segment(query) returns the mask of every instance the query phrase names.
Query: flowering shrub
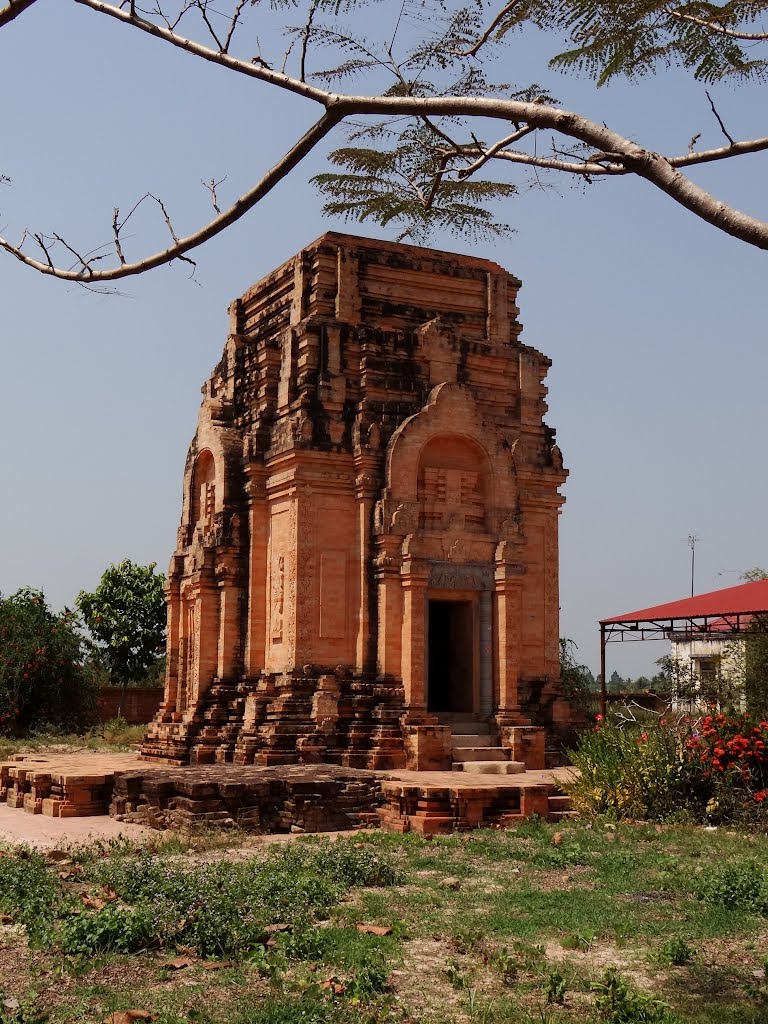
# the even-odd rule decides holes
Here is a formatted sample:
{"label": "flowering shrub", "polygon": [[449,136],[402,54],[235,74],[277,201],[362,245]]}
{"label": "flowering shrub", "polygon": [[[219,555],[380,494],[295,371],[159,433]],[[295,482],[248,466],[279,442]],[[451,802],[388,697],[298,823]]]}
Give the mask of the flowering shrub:
{"label": "flowering shrub", "polygon": [[697,766],[708,792],[707,813],[712,820],[731,820],[735,818],[760,819],[766,812],[762,806],[768,795],[768,722],[755,720],[746,714],[730,715],[719,713],[706,715],[692,732],[686,743],[686,756],[690,764]]}
{"label": "flowering shrub", "polygon": [[699,720],[684,716],[669,716],[645,725],[633,722],[596,719],[594,729],[582,736],[578,749],[572,752],[572,760],[581,775],[568,787],[574,808],[586,814],[612,811],[622,817],[661,819],[682,814],[701,821],[740,821],[768,825],[768,721],[757,721],[746,714],[732,715],[712,713]]}
{"label": "flowering shrub", "polygon": [[580,776],[567,786],[574,809],[587,814],[614,812],[620,817],[641,818],[663,818],[674,812],[684,801],[686,778],[684,744],[677,729],[668,725],[649,725],[646,729],[635,725],[620,725],[599,715],[593,729],[582,736],[578,749],[571,752],[571,758]]}

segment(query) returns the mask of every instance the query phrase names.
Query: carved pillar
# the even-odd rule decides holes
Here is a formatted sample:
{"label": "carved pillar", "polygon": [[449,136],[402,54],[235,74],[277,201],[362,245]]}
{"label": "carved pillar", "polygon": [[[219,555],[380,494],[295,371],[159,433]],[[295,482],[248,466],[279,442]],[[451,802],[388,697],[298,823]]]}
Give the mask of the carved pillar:
{"label": "carved pillar", "polygon": [[183,605],[180,594],[180,577],[174,573],[169,576],[164,589],[166,597],[167,607],[166,675],[164,698],[164,708],[171,712],[176,711],[179,673],[181,668],[180,661],[180,638],[182,630],[181,621]]}
{"label": "carved pillar", "polygon": [[219,566],[219,634],[216,676],[221,679],[232,678],[237,668],[237,656],[240,649],[240,640],[239,588],[235,574],[225,566]]}
{"label": "carved pillar", "polygon": [[377,582],[377,671],[378,676],[390,676],[401,677],[402,673],[403,601],[403,591],[400,573],[400,562],[399,551],[401,538],[390,535],[378,538],[379,552],[374,562]]}
{"label": "carved pillar", "polygon": [[359,473],[356,478],[357,522],[357,545],[360,601],[356,642],[356,671],[362,673],[372,670],[372,661],[377,656],[372,634],[372,588],[370,574],[371,540],[373,509],[377,491],[377,482],[375,477],[368,473]]}
{"label": "carved pillar", "polygon": [[287,606],[288,618],[288,640],[294,637],[292,664],[296,666],[312,661],[312,652],[318,631],[318,610],[316,574],[318,561],[315,537],[315,506],[313,490],[308,484],[298,485],[294,495],[295,520],[296,524],[294,542],[295,559],[291,567],[292,581],[291,588],[295,594],[295,621],[291,624],[290,617],[293,611],[289,602]]}
{"label": "carved pillar", "polygon": [[195,648],[194,669],[191,684],[188,688],[188,709],[197,704],[208,688],[217,671],[218,663],[219,617],[219,597],[217,584],[212,570],[204,570],[201,574],[196,604],[195,621],[195,635],[192,639]]}
{"label": "carved pillar", "polygon": [[479,713],[482,718],[488,717],[492,713],[493,693],[493,630],[492,595],[489,590],[480,591],[479,610],[480,650],[479,665],[480,682],[479,703]]}
{"label": "carved pillar", "polygon": [[496,617],[496,638],[498,693],[497,721],[512,721],[519,717],[520,709],[518,687],[520,673],[522,592],[522,567],[502,562],[495,569]]}
{"label": "carved pillar", "polygon": [[403,597],[402,638],[402,675],[406,705],[410,711],[426,711],[426,685],[425,673],[427,629],[426,617],[427,605],[427,582],[428,574],[426,566],[408,558],[404,562],[401,574]]}
{"label": "carved pillar", "polygon": [[268,521],[268,506],[265,493],[263,468],[249,465],[246,469],[247,480],[245,490],[248,500],[249,540],[247,595],[247,615],[244,674],[251,678],[258,676],[264,667],[267,624],[267,592],[268,582],[267,559]]}

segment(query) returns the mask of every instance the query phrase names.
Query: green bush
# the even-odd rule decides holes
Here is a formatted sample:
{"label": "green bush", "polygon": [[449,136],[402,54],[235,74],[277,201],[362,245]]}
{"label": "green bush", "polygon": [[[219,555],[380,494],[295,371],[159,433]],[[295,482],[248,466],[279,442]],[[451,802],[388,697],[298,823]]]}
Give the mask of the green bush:
{"label": "green bush", "polygon": [[42,593],[29,588],[24,588],[9,597],[0,597],[0,734],[19,735],[34,730],[52,726],[58,729],[77,729],[92,720],[95,699],[94,689],[84,674],[81,663],[81,641],[74,614],[67,609],[56,615],[49,608]]}
{"label": "green bush", "polygon": [[579,776],[566,786],[575,810],[588,815],[612,812],[618,816],[639,819],[668,817],[687,804],[690,780],[684,756],[684,745],[677,730],[666,725],[652,724],[645,728],[598,721],[593,730],[583,735],[578,748],[570,752],[573,764],[578,770]]}
{"label": "green bush", "polygon": [[700,720],[683,717],[655,720],[644,726],[635,722],[599,721],[593,730],[582,736],[578,748],[570,753],[579,776],[566,785],[575,809],[586,815],[612,813],[621,818],[733,822],[768,827],[768,722],[758,722],[747,715],[719,714],[706,715]]}
{"label": "green bush", "polygon": [[728,863],[716,865],[705,872],[699,880],[696,889],[697,896],[704,901],[714,904],[719,904],[735,909],[745,910],[768,915],[768,879],[764,868],[756,862],[748,862],[739,864]]}
{"label": "green bush", "polygon": [[610,968],[604,974],[601,980],[592,984],[591,988],[595,993],[595,1005],[602,1016],[612,1024],[676,1024],[677,1018],[671,1015],[667,1004],[648,993],[639,992],[617,974],[614,968]]}

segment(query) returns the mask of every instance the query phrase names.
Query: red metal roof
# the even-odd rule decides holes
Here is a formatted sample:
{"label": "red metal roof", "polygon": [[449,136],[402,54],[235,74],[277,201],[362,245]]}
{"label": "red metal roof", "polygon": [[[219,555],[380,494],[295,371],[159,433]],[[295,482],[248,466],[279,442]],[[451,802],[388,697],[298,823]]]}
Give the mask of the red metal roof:
{"label": "red metal roof", "polygon": [[652,621],[664,620],[709,618],[714,616],[737,615],[752,613],[768,612],[768,580],[758,580],[676,601],[654,606],[617,616],[600,620],[600,624]]}

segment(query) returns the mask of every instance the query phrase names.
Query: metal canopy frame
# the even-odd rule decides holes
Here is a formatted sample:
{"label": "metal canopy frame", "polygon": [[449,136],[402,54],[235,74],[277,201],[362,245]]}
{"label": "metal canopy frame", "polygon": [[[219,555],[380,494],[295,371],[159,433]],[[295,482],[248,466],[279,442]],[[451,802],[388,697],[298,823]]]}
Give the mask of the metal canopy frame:
{"label": "metal canopy frame", "polygon": [[697,616],[684,617],[678,616],[641,618],[624,617],[600,620],[601,715],[605,716],[607,705],[606,647],[609,642],[627,642],[669,639],[672,634],[681,634],[691,639],[700,638],[717,639],[721,638],[738,639],[757,633],[768,634],[768,608],[750,610],[714,612]]}

